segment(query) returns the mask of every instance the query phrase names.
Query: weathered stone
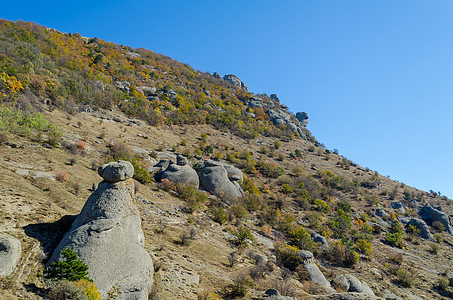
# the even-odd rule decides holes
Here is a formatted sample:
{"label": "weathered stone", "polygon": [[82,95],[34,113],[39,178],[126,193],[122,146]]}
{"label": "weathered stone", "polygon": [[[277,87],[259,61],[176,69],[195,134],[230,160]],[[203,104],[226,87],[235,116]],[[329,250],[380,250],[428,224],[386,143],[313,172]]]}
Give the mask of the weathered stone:
{"label": "weathered stone", "polygon": [[228,177],[228,171],[221,162],[217,162],[212,160],[206,160],[200,174],[200,183],[203,188],[212,193],[218,196],[222,195],[227,196],[234,198],[238,198],[243,195],[243,191],[237,181],[232,182]]}
{"label": "weathered stone", "polygon": [[188,165],[177,165],[172,162],[165,170],[161,172],[160,176],[161,180],[166,179],[175,184],[188,185],[198,188],[200,183],[197,172],[193,168]]}
{"label": "weathered stone", "polygon": [[0,237],[0,276],[7,276],[11,274],[14,270],[21,256],[21,242],[14,237],[7,234],[1,234]]}
{"label": "weathered stone", "polygon": [[432,207],[428,204],[426,204],[418,213],[421,217],[428,225],[432,225],[432,223],[437,221],[441,222],[444,226],[446,231],[451,234],[453,233],[453,232],[450,220],[448,215],[443,212],[442,211]]}
{"label": "weathered stone", "polygon": [[309,275],[309,279],[314,282],[317,283],[326,288],[331,289],[331,293],[332,292],[336,291],[332,289],[330,284],[329,282],[321,272],[315,263],[313,258],[313,254],[312,253],[308,251],[302,250],[303,251],[298,251],[297,253],[303,260],[303,266],[308,273]]}
{"label": "weathered stone", "polygon": [[222,77],[218,72],[214,72],[213,74],[213,78],[214,77],[218,79],[222,79]]}
{"label": "weathered stone", "polygon": [[181,155],[177,155],[177,165],[183,166],[188,164],[188,159],[185,157]]}
{"label": "weathered stone", "polygon": [[355,292],[362,293],[363,289],[362,284],[356,277],[349,274],[343,276],[349,281],[349,287],[348,292]]}
{"label": "weathered stone", "polygon": [[345,276],[341,275],[337,275],[332,282],[333,287],[339,291],[340,291],[344,292],[349,290],[349,288],[350,284],[348,279]]}
{"label": "weathered stone", "polygon": [[88,274],[98,288],[103,299],[107,298],[109,292],[117,295],[117,299],[147,299],[152,288],[153,266],[151,256],[144,250],[144,236],[141,226],[140,213],[134,203],[134,182],[130,179],[113,183],[103,180],[88,199],[83,208],[55,250],[50,260],[52,262],[61,259],[60,252],[67,247],[71,248],[88,267]]}
{"label": "weathered stone", "polygon": [[226,74],[223,78],[224,80],[229,82],[235,86],[242,89],[243,90],[248,91],[248,89],[246,85],[235,75],[231,74],[227,75]]}
{"label": "weathered stone", "polygon": [[374,292],[372,290],[368,285],[366,282],[362,281],[362,293],[367,295],[374,296],[375,296]]}
{"label": "weathered stone", "polygon": [[412,218],[409,222],[406,227],[406,231],[408,227],[409,228],[410,225],[414,226],[419,229],[421,230],[420,234],[422,238],[427,239],[433,241],[433,236],[430,231],[428,225],[423,220],[416,218]]}
{"label": "weathered stone", "polygon": [[117,162],[112,162],[103,165],[98,168],[98,172],[101,177],[106,181],[112,183],[126,180],[132,177],[134,173],[134,168],[130,162],[121,160]]}
{"label": "weathered stone", "polygon": [[321,247],[325,248],[329,248],[329,246],[326,238],[323,236],[316,233],[313,233],[311,236],[312,240],[317,243],[320,244]]}

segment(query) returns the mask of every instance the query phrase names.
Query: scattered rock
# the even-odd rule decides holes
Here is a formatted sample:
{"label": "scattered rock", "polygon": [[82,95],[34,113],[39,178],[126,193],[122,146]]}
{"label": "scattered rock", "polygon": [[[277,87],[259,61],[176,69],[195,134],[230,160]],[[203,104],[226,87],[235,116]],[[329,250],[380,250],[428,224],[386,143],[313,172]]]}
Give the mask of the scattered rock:
{"label": "scattered rock", "polygon": [[345,276],[341,275],[337,275],[332,282],[333,287],[336,289],[340,291],[348,291],[349,289],[350,284],[348,279]]}
{"label": "scattered rock", "polygon": [[140,213],[134,203],[134,182],[129,176],[131,172],[116,172],[120,170],[134,170],[129,162],[120,162],[104,165],[101,174],[110,180],[103,180],[88,199],[83,208],[53,253],[50,262],[59,260],[61,250],[67,247],[71,248],[88,267],[89,276],[94,282],[101,293],[102,299],[107,298],[109,292],[115,292],[119,299],[147,299],[153,283],[153,265],[151,257],[144,249],[144,236],[141,226]]}
{"label": "scattered rock", "polygon": [[177,165],[182,166],[187,165],[188,163],[188,159],[185,157],[181,155],[177,155]]}
{"label": "scattered rock", "polygon": [[411,225],[421,230],[421,232],[420,234],[422,238],[427,239],[433,241],[433,236],[430,231],[428,226],[425,221],[422,220],[417,218],[412,218],[406,226],[406,230]]}
{"label": "scattered rock", "polygon": [[21,256],[21,242],[14,237],[7,234],[1,234],[0,237],[0,276],[7,276],[11,274],[14,270]]}
{"label": "scattered rock", "polygon": [[329,247],[327,240],[324,236],[320,235],[317,233],[313,233],[311,236],[312,240],[317,243],[323,248],[328,249]]}
{"label": "scattered rock", "polygon": [[452,234],[453,232],[450,220],[448,215],[443,212],[442,211],[432,207],[428,204],[426,204],[418,213],[421,217],[428,225],[432,225],[433,222],[438,221],[442,223],[445,227],[445,229],[448,233]]}

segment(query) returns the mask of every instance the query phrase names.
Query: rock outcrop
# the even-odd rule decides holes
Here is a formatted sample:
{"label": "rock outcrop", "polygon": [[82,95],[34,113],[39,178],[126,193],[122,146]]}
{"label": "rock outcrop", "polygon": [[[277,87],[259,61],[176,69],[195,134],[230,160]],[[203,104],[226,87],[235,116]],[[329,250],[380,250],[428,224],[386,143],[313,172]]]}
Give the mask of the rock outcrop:
{"label": "rock outcrop", "polygon": [[437,221],[441,222],[444,226],[446,231],[452,235],[453,231],[449,217],[449,216],[440,210],[432,207],[428,204],[426,204],[418,213],[423,220],[429,225],[432,225],[432,223]]}
{"label": "rock outcrop", "polygon": [[76,218],[70,228],[54,251],[50,261],[51,262],[61,259],[60,254],[61,250],[67,247],[71,248],[88,267],[88,275],[94,282],[101,293],[101,298],[126,299],[148,299],[148,293],[152,290],[153,266],[151,256],[144,250],[144,236],[141,226],[141,221],[139,212],[133,201],[134,197],[133,168],[129,162],[120,161],[101,166],[98,171],[104,179],[88,199],[81,212]]}
{"label": "rock outcrop", "polygon": [[305,127],[308,125],[308,114],[305,112],[297,112],[296,114],[296,118],[304,128]]}
{"label": "rock outcrop", "polygon": [[7,234],[2,234],[0,237],[0,276],[7,276],[11,274],[14,270],[21,256],[21,242],[14,237]]}
{"label": "rock outcrop", "polygon": [[[231,166],[226,168],[223,163],[211,160],[206,160],[202,169],[200,173],[200,183],[202,187],[211,193],[220,196],[225,196],[233,198],[238,198],[242,196],[244,192],[238,182],[242,180],[240,175],[236,174],[235,168]],[[229,178],[228,174],[228,169],[233,175]]]}
{"label": "rock outcrop", "polygon": [[407,223],[406,227],[406,231],[410,225],[414,226],[420,230],[421,231],[420,234],[422,238],[427,239],[433,241],[433,236],[430,231],[428,225],[422,220],[417,218],[413,218]]}
{"label": "rock outcrop", "polygon": [[235,75],[231,74],[227,75],[226,74],[223,78],[224,80],[229,82],[235,86],[245,91],[248,91],[248,89],[246,85]]}

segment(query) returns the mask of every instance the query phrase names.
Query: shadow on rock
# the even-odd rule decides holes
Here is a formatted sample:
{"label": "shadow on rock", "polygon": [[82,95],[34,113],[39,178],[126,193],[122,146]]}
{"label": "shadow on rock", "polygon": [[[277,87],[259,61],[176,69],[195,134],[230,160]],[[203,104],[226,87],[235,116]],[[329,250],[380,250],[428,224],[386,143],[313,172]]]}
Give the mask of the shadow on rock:
{"label": "shadow on rock", "polygon": [[54,222],[50,223],[46,223],[30,224],[23,227],[25,232],[27,236],[37,239],[41,243],[41,247],[46,255],[45,264],[56,247],[65,234],[69,229],[72,223],[76,217],[76,215],[67,215]]}

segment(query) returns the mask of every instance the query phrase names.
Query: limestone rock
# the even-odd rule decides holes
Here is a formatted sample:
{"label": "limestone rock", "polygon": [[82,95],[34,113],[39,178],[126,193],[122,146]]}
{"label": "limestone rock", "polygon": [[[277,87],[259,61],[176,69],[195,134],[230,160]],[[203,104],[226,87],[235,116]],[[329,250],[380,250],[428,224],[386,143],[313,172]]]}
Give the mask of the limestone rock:
{"label": "limestone rock", "polygon": [[200,183],[203,188],[212,193],[218,196],[223,195],[227,196],[234,198],[238,198],[242,196],[244,192],[237,181],[231,181],[228,177],[228,171],[221,162],[217,162],[212,160],[206,160],[200,174]]}
{"label": "limestone rock", "polygon": [[231,74],[227,75],[226,74],[223,78],[224,80],[229,82],[235,86],[242,89],[242,90],[247,91],[248,91],[248,89],[246,85],[235,75]]}
{"label": "limestone rock", "polygon": [[160,176],[161,180],[166,179],[175,184],[188,185],[198,188],[200,183],[197,172],[193,168],[188,165],[178,165],[171,162],[165,170],[161,172]]}
{"label": "limestone rock", "polygon": [[445,229],[448,233],[452,234],[453,232],[450,220],[448,215],[443,212],[442,211],[432,207],[428,204],[426,204],[418,213],[421,217],[428,225],[432,225],[433,222],[438,221],[442,223],[445,227]]}
{"label": "limestone rock", "polygon": [[349,280],[344,276],[342,275],[337,275],[332,282],[333,287],[340,291],[348,291],[350,286]]}
{"label": "limestone rock", "polygon": [[7,276],[11,274],[14,270],[21,256],[21,242],[14,237],[7,234],[2,234],[0,237],[0,276]]}
{"label": "limestone rock", "polygon": [[327,240],[325,237],[316,233],[313,233],[311,236],[312,240],[317,243],[323,248],[328,249],[329,247]]}
{"label": "limestone rock", "polygon": [[319,284],[324,287],[330,290],[332,291],[330,292],[334,292],[336,291],[331,288],[331,286],[329,282],[321,272],[315,263],[313,258],[313,254],[312,253],[308,251],[303,250],[297,252],[299,256],[303,259],[303,266],[308,273],[309,275],[309,279],[314,282]]}
{"label": "limestone rock", "polygon": [[409,222],[406,227],[406,229],[411,225],[421,230],[421,234],[420,232],[422,238],[427,239],[433,241],[433,236],[430,231],[428,225],[423,220],[416,218],[412,218]]}
{"label": "limestone rock", "polygon": [[348,275],[343,276],[349,281],[349,287],[348,292],[355,292],[362,293],[363,289],[362,284],[356,277],[348,274]]}
{"label": "limestone rock", "polygon": [[187,165],[188,163],[188,159],[185,157],[181,155],[177,155],[177,165],[182,166]]}
{"label": "limestone rock", "polygon": [[132,177],[134,173],[134,168],[130,162],[119,160],[121,161],[108,163],[103,165],[98,168],[98,173],[105,181],[113,183],[116,182],[123,181]]}
{"label": "limestone rock", "polygon": [[[144,250],[144,236],[141,226],[140,213],[134,203],[134,183],[132,179],[127,179],[122,181],[114,182],[102,181],[88,199],[81,212],[76,218],[68,231],[55,249],[49,263],[61,259],[60,254],[61,250],[67,247],[71,248],[88,267],[88,274],[98,288],[103,299],[107,298],[109,292],[115,294],[115,299],[147,299],[148,295],[152,288],[153,266],[151,256]],[[108,164],[111,170],[123,170],[122,162]],[[112,175],[106,178],[112,179]],[[122,178],[129,176],[118,176]]]}

